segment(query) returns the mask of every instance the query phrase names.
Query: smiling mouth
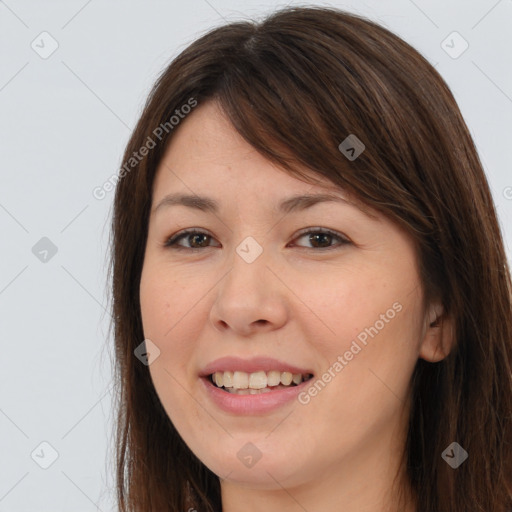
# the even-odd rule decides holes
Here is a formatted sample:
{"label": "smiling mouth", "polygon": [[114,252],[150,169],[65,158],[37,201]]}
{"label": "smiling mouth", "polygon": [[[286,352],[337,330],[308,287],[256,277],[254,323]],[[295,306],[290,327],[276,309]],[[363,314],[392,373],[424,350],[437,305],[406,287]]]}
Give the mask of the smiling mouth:
{"label": "smiling mouth", "polygon": [[227,371],[223,372],[216,372],[208,376],[208,380],[216,387],[228,393],[242,395],[253,394],[269,393],[276,390],[285,389],[299,385],[303,382],[310,380],[313,376],[312,374],[293,374],[289,372],[270,371],[268,372],[260,371],[252,373],[248,373],[239,371]]}

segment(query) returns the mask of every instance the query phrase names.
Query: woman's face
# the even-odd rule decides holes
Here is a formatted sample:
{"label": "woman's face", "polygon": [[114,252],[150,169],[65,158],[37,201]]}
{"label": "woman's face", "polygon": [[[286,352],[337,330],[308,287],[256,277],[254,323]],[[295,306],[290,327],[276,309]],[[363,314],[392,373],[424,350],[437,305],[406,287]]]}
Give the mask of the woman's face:
{"label": "woman's face", "polygon": [[[243,484],[260,490],[313,484],[316,480],[333,481],[366,468],[366,478],[385,476],[403,444],[411,376],[418,357],[430,358],[428,321],[422,314],[422,292],[414,249],[410,238],[384,217],[372,218],[353,205],[343,201],[297,202],[282,210],[280,204],[297,195],[328,194],[347,199],[348,195],[325,180],[325,186],[312,185],[296,179],[268,162],[240,137],[212,102],[198,106],[180,125],[156,175],[140,291],[144,335],[161,351],[149,367],[155,389],[173,425],[196,456],[223,480],[223,485]],[[217,204],[216,212],[198,203],[179,204],[163,201],[170,193],[206,197]],[[226,386],[259,388],[265,385],[269,392],[253,391],[231,392],[217,388],[204,376],[218,369]],[[308,382],[275,390],[276,382],[288,384],[290,376],[286,373],[314,374]],[[187,228],[201,232],[179,238],[174,245],[165,247],[166,241]],[[216,359],[234,357],[242,361],[224,361],[215,366]],[[340,153],[340,165],[351,165],[344,158]]]}

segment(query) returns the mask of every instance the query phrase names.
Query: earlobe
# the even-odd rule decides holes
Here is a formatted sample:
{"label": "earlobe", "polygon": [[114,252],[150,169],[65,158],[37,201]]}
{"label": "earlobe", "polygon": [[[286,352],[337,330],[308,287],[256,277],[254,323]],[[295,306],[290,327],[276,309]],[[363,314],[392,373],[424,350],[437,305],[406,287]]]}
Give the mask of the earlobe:
{"label": "earlobe", "polygon": [[453,346],[454,341],[452,320],[450,316],[446,314],[441,305],[436,307],[431,308],[420,349],[419,357],[430,362],[438,362],[444,359],[450,352]]}

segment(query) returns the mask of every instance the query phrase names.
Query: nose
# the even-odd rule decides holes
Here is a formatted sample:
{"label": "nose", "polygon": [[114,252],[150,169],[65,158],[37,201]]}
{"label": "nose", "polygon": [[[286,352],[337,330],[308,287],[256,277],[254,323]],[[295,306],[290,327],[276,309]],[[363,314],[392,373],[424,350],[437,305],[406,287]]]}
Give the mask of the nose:
{"label": "nose", "polygon": [[231,332],[235,336],[247,337],[259,332],[266,333],[282,327],[287,321],[289,314],[289,303],[287,297],[289,290],[279,277],[279,272],[272,263],[267,251],[264,250],[255,260],[249,263],[236,252],[233,255],[231,268],[215,289],[216,293],[210,312],[210,320],[215,328],[225,335]]}

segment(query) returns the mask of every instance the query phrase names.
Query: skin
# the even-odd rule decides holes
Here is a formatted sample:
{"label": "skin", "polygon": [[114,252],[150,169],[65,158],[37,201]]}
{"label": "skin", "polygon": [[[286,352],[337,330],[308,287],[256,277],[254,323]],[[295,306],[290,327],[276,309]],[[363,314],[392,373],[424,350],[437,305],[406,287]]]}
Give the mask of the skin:
{"label": "skin", "polygon": [[[400,464],[410,403],[410,380],[417,360],[439,361],[449,352],[452,341],[449,318],[444,318],[441,303],[424,304],[415,251],[411,238],[381,214],[373,220],[352,204],[325,201],[302,211],[277,216],[273,208],[284,199],[294,194],[330,192],[349,200],[348,194],[324,179],[325,186],[307,184],[267,161],[240,137],[214,102],[207,102],[197,107],[179,126],[157,172],[154,183],[152,209],[140,287],[141,310],[145,337],[157,345],[161,354],[148,366],[156,391],[172,423],[195,455],[221,479],[223,512],[247,511],[256,512],[316,510],[354,512],[397,510],[391,490],[395,474],[406,495],[409,488]],[[321,377],[349,348],[353,340],[366,328],[372,326],[397,302],[402,308],[378,331],[326,386],[305,405],[295,400],[273,412],[257,416],[239,416],[221,411],[206,395],[197,376],[202,368],[216,358],[229,355],[245,358],[264,354],[314,371],[315,378]],[[217,214],[176,205],[153,210],[166,194],[177,192],[210,196],[221,204]],[[237,246],[250,235],[262,246],[263,253],[250,265],[236,253]],[[316,242],[298,231],[306,228],[326,228],[338,232],[350,242],[342,245],[335,237]],[[206,231],[210,237],[182,237],[180,250],[163,246],[168,238],[189,227]],[[237,457],[237,452],[249,441],[261,452],[261,459],[249,469]],[[441,326],[429,326],[437,316]],[[416,511],[412,502],[403,510]]]}

